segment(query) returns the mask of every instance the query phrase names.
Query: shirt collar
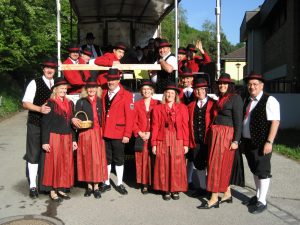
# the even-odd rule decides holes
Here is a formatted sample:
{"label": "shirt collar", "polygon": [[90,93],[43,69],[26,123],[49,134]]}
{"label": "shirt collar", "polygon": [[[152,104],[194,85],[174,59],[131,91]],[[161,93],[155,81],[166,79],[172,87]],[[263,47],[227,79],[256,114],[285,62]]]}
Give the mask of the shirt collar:
{"label": "shirt collar", "polygon": [[263,91],[262,91],[254,98],[250,97],[251,100],[254,100],[259,101],[263,94]]}
{"label": "shirt collar", "polygon": [[109,90],[110,93],[114,93],[115,94],[120,91],[120,86],[118,86],[113,90],[111,91]]}

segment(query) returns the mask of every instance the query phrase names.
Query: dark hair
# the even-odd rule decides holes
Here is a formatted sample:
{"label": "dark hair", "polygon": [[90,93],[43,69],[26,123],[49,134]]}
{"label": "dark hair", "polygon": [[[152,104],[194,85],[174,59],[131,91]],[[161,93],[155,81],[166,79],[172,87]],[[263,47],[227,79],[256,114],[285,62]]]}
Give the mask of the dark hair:
{"label": "dark hair", "polygon": [[[230,94],[234,94],[236,93],[235,88],[235,84],[233,83],[228,83],[228,88],[226,93],[224,94],[226,95]],[[218,89],[218,85],[216,82],[213,89],[214,90],[214,94],[215,92],[217,96],[220,96],[219,87]]]}

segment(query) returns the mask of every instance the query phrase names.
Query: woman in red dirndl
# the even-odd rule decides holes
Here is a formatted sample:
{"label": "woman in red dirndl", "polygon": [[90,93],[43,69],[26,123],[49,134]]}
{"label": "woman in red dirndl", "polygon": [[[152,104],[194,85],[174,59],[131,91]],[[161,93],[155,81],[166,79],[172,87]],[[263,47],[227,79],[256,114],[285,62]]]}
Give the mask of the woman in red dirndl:
{"label": "woman in red dirndl", "polygon": [[60,77],[55,79],[53,88],[53,92],[47,104],[51,109],[50,113],[43,116],[42,121],[42,147],[46,152],[44,166],[43,185],[51,187],[50,198],[54,201],[60,202],[63,198],[67,200],[71,198],[62,190],[72,187],[74,183],[74,174],[73,149],[77,149],[77,145],[75,141],[75,134],[71,124],[71,119],[73,116],[73,102],[66,98],[68,83],[62,78]]}
{"label": "woman in red dirndl", "polygon": [[[83,181],[88,183],[87,188],[84,194],[85,197],[88,197],[94,194],[94,197],[98,199],[101,198],[101,194],[99,190],[98,184],[107,180],[107,165],[105,148],[105,144],[103,139],[102,122],[102,118],[101,117],[102,113],[101,96],[102,90],[98,85],[96,80],[91,77],[87,81],[85,86],[82,91],[81,95],[81,99],[78,100],[76,104],[75,111],[78,112],[82,111],[86,113],[88,119],[93,121],[92,127],[87,129],[79,129],[78,147],[77,154],[77,172],[79,181]],[[80,122],[87,119],[83,113],[78,114],[78,118],[72,118],[72,123],[76,126],[74,127],[80,128]]]}
{"label": "woman in red dirndl", "polygon": [[159,102],[151,97],[154,93],[154,84],[149,81],[144,81],[140,86],[140,92],[143,98],[135,103],[135,110],[136,114],[135,118],[133,131],[134,135],[137,139],[143,140],[143,146],[135,146],[135,150],[136,178],[137,183],[142,185],[141,191],[144,195],[148,193],[148,186],[151,185],[152,179],[152,163],[151,156],[149,151],[150,141],[149,141],[151,134],[150,123],[151,125],[151,114],[153,109]]}
{"label": "woman in red dirndl", "polygon": [[168,84],[164,91],[162,104],[158,105],[153,109],[152,128],[152,135],[151,142],[153,155],[156,155],[155,159],[153,189],[164,191],[163,198],[165,200],[170,200],[172,197],[175,201],[179,199],[179,192],[183,192],[187,191],[187,180],[185,156],[184,156],[188,151],[189,138],[188,119],[188,110],[186,106],[179,102],[179,96],[180,90],[173,84]]}
{"label": "woman in red dirndl", "polygon": [[[197,207],[207,209],[214,208],[218,208],[220,203],[226,202],[231,203],[232,199],[229,183],[230,179],[233,161],[235,153],[234,151],[237,150],[239,141],[240,140],[242,127],[243,103],[241,97],[234,93],[234,85],[229,74],[222,74],[217,82],[219,99],[215,104],[213,110],[214,115],[213,122],[211,127],[210,136],[208,143],[209,155],[208,161],[207,184],[207,190],[212,192],[210,200],[205,204]],[[225,192],[219,203],[218,196],[219,192]]]}

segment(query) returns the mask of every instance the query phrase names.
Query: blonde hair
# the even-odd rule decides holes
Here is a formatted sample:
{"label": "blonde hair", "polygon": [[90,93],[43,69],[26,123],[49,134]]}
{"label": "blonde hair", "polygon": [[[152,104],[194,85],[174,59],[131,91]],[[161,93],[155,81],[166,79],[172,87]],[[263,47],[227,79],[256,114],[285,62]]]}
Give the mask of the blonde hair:
{"label": "blonde hair", "polygon": [[50,96],[51,99],[55,99],[57,97],[57,93],[58,87],[66,85],[64,86],[69,86],[66,84],[61,84],[63,85],[59,85],[53,88],[53,90]]}
{"label": "blonde hair", "polygon": [[[175,103],[180,103],[180,100],[178,92],[174,90],[175,92]],[[166,104],[166,91],[168,90],[164,91],[161,103],[164,104]]]}
{"label": "blonde hair", "polygon": [[145,86],[146,86],[150,87],[152,92],[151,95],[153,96],[155,92],[153,87],[149,85],[145,85],[141,87],[139,91],[142,97],[143,97],[142,90],[144,87]]}
{"label": "blonde hair", "polygon": [[[84,86],[82,89],[80,96],[80,98],[84,98],[88,97],[87,87]],[[101,87],[97,87],[97,89],[96,96],[100,98],[101,98],[102,94],[102,88]]]}

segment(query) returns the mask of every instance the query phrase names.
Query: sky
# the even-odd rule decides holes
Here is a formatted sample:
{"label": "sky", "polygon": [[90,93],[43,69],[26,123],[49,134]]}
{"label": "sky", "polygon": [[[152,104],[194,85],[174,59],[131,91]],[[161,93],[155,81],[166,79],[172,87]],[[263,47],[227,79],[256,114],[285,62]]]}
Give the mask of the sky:
{"label": "sky", "polygon": [[[255,9],[259,6],[263,4],[264,0],[221,0],[221,26],[227,38],[227,40],[233,44],[239,43],[239,34],[240,26],[244,17],[246,11],[250,11]],[[180,4],[186,11],[187,19],[190,26],[202,31],[202,25],[205,20],[209,20],[214,23],[216,22],[215,10],[216,4],[216,0],[181,0]]]}

